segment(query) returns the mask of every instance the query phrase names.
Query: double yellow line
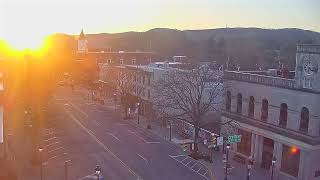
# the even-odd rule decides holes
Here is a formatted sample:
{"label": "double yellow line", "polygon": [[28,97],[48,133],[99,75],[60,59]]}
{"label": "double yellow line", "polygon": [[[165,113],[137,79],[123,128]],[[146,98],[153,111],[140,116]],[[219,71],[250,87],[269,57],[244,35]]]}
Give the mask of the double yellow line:
{"label": "double yellow line", "polygon": [[[118,161],[119,161],[121,165],[125,168],[133,175],[139,180],[141,179],[139,175],[134,171],[126,164],[116,155],[105,145],[95,136],[93,132],[82,124],[71,112],[67,111],[66,112],[72,120],[76,122],[84,131],[88,133],[91,138],[95,141],[106,151],[114,158]],[[81,109],[77,107],[73,104],[70,102],[68,102],[69,104],[79,111],[85,114]],[[87,116],[88,118],[88,115]]]}

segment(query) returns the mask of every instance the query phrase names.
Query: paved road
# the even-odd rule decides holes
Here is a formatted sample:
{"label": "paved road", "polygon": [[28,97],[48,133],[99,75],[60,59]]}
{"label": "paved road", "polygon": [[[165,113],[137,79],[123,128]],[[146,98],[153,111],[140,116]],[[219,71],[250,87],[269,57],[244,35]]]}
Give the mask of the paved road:
{"label": "paved road", "polygon": [[101,166],[104,179],[113,180],[134,180],[138,179],[151,180],[193,180],[210,179],[210,174],[204,165],[193,163],[190,157],[186,163],[179,158],[183,156],[180,148],[173,145],[144,129],[135,126],[130,122],[121,119],[119,111],[86,102],[79,92],[72,93],[69,89],[61,89],[56,93],[54,104],[57,104],[59,110],[54,127],[54,128],[47,131],[52,133],[57,132],[55,136],[59,142],[56,148],[57,153],[57,157],[52,156],[45,165],[47,179],[63,179],[64,175],[64,161],[68,160],[72,160],[72,164],[68,166],[68,173],[69,179],[93,179],[92,173],[94,168],[97,164]]}

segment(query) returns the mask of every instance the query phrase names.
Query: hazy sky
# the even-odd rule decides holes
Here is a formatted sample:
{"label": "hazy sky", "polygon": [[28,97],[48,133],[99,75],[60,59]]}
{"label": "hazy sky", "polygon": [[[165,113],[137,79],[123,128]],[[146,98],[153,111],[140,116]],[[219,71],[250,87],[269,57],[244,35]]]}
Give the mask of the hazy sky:
{"label": "hazy sky", "polygon": [[61,32],[71,34],[78,34],[82,27],[88,33],[111,32],[138,31],[143,31],[158,27],[163,27],[179,29],[197,29],[227,27],[247,27],[278,28],[293,27],[312,30],[320,32],[320,0],[0,0],[0,37],[4,37],[7,39],[27,36],[32,37],[38,37],[56,32]]}

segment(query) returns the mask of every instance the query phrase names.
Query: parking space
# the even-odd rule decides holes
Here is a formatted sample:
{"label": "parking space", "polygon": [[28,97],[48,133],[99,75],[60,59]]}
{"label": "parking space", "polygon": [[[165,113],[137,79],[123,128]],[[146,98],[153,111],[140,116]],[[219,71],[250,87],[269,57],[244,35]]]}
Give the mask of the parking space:
{"label": "parking space", "polygon": [[207,167],[205,166],[200,162],[188,156],[189,155],[171,155],[170,157],[176,161],[180,164],[184,166],[190,170],[194,172],[200,176],[205,179],[210,180],[210,173]]}
{"label": "parking space", "polygon": [[59,137],[59,132],[55,130],[55,128],[50,127],[52,128],[47,128],[43,130],[42,134],[44,149],[45,157],[44,155],[45,160],[45,164],[54,163],[52,162],[57,161],[63,163],[64,163],[64,161],[68,160],[68,155],[64,146]]}

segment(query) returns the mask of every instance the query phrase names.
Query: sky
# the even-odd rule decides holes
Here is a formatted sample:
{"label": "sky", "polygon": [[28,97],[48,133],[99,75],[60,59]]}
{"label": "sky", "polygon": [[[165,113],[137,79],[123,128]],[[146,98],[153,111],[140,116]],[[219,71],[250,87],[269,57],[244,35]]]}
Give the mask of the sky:
{"label": "sky", "polygon": [[320,0],[0,0],[0,38],[10,41],[15,41],[22,42],[33,41],[49,34],[56,33],[79,34],[83,27],[85,33],[111,33],[131,31],[145,31],[156,27],[178,29],[182,30],[191,29],[203,29],[227,27],[245,27],[276,28],[298,28],[311,30],[320,32]]}

